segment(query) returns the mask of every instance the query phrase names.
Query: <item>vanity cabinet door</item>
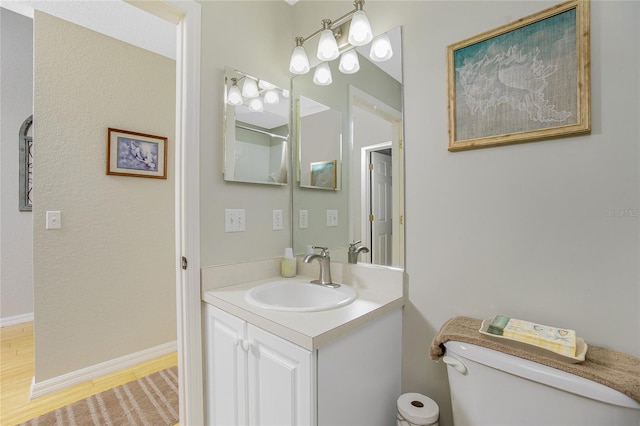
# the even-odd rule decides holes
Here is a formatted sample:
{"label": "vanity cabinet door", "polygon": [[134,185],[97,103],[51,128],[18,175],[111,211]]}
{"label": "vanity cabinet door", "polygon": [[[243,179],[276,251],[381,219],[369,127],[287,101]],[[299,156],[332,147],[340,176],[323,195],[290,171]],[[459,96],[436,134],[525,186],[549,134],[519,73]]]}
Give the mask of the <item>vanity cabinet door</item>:
{"label": "vanity cabinet door", "polygon": [[247,362],[248,354],[243,347],[247,348],[245,339],[246,331],[246,322],[210,305],[205,305],[205,319],[205,350],[206,358],[205,362],[206,378],[205,399],[207,425],[247,425],[247,401],[246,380]]}
{"label": "vanity cabinet door", "polygon": [[311,352],[263,330],[248,324],[248,337],[250,344],[248,363],[249,407],[249,425],[276,425],[280,426],[295,425],[314,425],[315,390],[315,362]]}

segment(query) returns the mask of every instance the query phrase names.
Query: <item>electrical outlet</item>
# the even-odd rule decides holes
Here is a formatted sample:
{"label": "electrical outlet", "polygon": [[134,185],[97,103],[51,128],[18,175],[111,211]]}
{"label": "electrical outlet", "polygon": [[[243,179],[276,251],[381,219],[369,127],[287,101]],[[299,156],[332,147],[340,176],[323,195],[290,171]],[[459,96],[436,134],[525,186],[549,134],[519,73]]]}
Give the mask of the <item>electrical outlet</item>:
{"label": "electrical outlet", "polygon": [[299,229],[304,229],[308,228],[308,210],[299,210],[299,219],[298,223],[299,225]]}
{"label": "electrical outlet", "polygon": [[242,232],[246,230],[245,225],[245,209],[225,209],[225,232]]}
{"label": "electrical outlet", "polygon": [[326,210],[327,219],[326,222],[326,226],[329,227],[334,227],[338,226],[338,210]]}
{"label": "electrical outlet", "polygon": [[283,210],[273,210],[273,214],[272,218],[273,222],[272,227],[273,230],[282,230],[283,228]]}
{"label": "electrical outlet", "polygon": [[61,227],[61,212],[59,211],[46,211],[46,229],[60,229]]}

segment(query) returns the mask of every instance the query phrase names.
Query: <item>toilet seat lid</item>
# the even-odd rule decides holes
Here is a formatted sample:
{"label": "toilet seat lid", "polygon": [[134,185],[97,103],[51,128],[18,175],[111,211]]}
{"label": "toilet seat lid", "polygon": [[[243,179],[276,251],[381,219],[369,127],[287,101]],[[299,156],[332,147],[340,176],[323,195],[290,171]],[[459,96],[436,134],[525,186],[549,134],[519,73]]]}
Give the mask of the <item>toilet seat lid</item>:
{"label": "toilet seat lid", "polygon": [[413,424],[420,425],[430,425],[436,422],[439,417],[439,407],[433,400],[419,393],[405,393],[399,397],[397,403],[398,411],[402,416],[406,420]]}

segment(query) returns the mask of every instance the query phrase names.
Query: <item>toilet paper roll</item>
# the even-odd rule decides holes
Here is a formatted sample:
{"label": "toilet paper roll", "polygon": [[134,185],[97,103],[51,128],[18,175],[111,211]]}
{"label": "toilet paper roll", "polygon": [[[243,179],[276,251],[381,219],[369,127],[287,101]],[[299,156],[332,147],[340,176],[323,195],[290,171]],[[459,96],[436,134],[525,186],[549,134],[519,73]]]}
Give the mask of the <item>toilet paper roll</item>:
{"label": "toilet paper roll", "polygon": [[419,393],[405,393],[398,398],[397,405],[398,411],[404,419],[415,425],[431,425],[438,421],[439,415],[439,407],[433,400]]}

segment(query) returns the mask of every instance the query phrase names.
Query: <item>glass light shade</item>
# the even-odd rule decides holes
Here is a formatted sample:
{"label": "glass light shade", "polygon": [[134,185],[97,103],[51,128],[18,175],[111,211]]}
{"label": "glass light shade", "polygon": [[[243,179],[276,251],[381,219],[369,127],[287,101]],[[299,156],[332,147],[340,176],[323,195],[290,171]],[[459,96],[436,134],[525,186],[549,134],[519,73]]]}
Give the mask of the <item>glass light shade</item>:
{"label": "glass light shade", "polygon": [[229,88],[227,96],[227,103],[236,106],[240,105],[243,103],[243,99],[239,87],[235,84]]}
{"label": "glass light shade", "polygon": [[259,92],[256,81],[251,78],[247,77],[244,82],[242,90],[242,95],[247,98],[254,98],[258,96]]}
{"label": "glass light shade", "polygon": [[356,73],[359,69],[359,61],[358,56],[354,48],[343,53],[340,60],[339,69],[342,73],[347,74],[351,74]]}
{"label": "glass light shade", "polygon": [[331,29],[327,29],[322,31],[318,45],[317,54],[317,58],[322,61],[330,61],[336,59],[339,55],[339,51],[335,37]]}
{"label": "glass light shade", "polygon": [[264,94],[264,103],[269,104],[278,104],[279,102],[279,95],[277,90],[275,89],[269,89],[271,90],[267,90]]}
{"label": "glass light shade", "polygon": [[290,62],[290,67],[289,69],[291,73],[300,75],[308,72],[310,68],[308,58],[305,50],[303,46],[296,46],[293,51]]}
{"label": "glass light shade", "polygon": [[374,38],[371,45],[370,56],[371,59],[378,62],[385,61],[391,58],[393,54],[391,43],[388,35],[385,33]]}
{"label": "glass light shade", "polygon": [[316,67],[314,75],[313,82],[317,85],[324,86],[332,84],[332,78],[331,71],[327,63],[322,63]]}
{"label": "glass light shade", "polygon": [[267,90],[274,89],[276,86],[268,82],[263,80],[259,80],[258,83],[258,87],[261,89]]}
{"label": "glass light shade", "polygon": [[368,44],[373,38],[372,30],[369,21],[365,12],[361,10],[357,10],[354,14],[351,21],[348,38],[348,42],[353,46],[360,46]]}
{"label": "glass light shade", "polygon": [[290,94],[289,90],[285,89],[282,89],[282,95],[283,97],[288,99],[289,98],[289,94]]}
{"label": "glass light shade", "polygon": [[249,101],[249,108],[251,111],[258,112],[262,112],[263,110],[263,104],[262,100],[258,97],[255,97]]}

